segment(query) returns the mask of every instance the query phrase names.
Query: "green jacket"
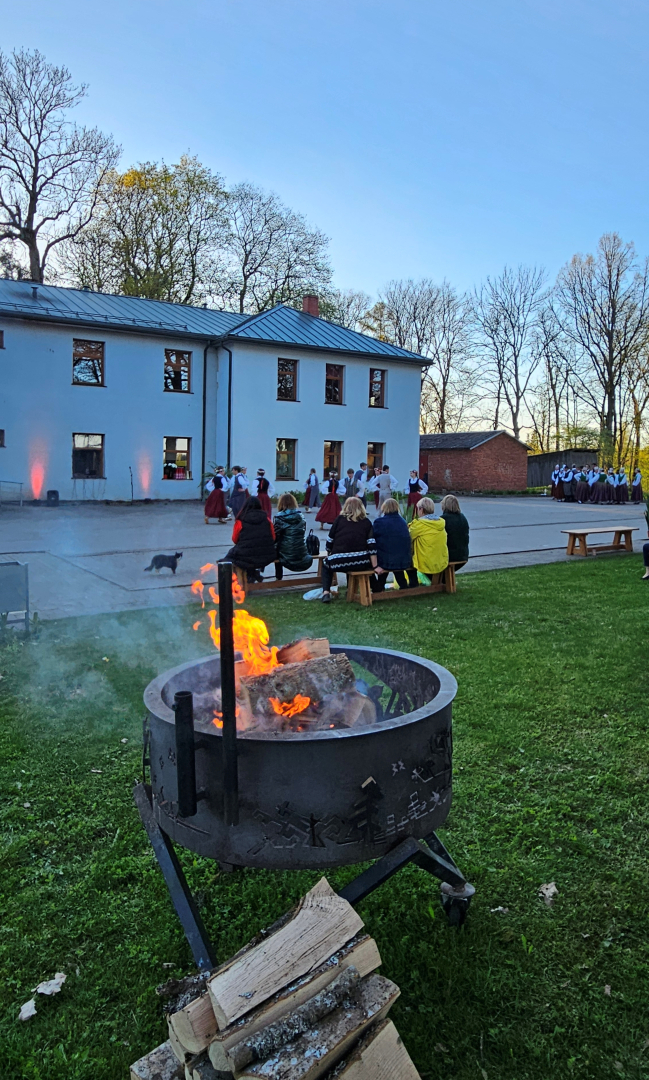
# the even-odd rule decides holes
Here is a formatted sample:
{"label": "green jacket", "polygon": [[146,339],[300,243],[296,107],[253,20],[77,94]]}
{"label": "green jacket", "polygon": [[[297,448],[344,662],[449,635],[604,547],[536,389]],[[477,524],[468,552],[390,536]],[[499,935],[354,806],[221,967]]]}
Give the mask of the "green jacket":
{"label": "green jacket", "polygon": [[449,562],[466,562],[469,557],[469,524],[465,516],[461,513],[443,513],[442,518],[445,522],[447,537],[448,554]]}
{"label": "green jacket", "polygon": [[305,540],[306,521],[297,508],[290,508],[276,514],[273,522],[275,531],[277,559],[286,569],[294,571],[304,571],[310,568],[313,562],[312,557],[307,552]]}

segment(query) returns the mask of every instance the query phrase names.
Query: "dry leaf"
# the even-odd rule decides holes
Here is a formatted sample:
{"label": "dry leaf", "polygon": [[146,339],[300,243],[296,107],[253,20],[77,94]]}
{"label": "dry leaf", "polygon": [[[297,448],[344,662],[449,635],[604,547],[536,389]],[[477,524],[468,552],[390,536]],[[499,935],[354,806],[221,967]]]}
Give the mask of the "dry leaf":
{"label": "dry leaf", "polygon": [[539,894],[548,906],[552,906],[555,897],[559,895],[555,882],[553,882],[542,884],[539,889]]}
{"label": "dry leaf", "polygon": [[61,972],[57,972],[52,980],[42,982],[37,986],[35,992],[49,996],[59,992],[63,984],[66,980],[66,975]]}
{"label": "dry leaf", "polygon": [[434,1052],[447,1054],[450,1052],[447,1047],[440,1043],[437,1043],[434,1048]]}
{"label": "dry leaf", "polygon": [[100,774],[102,773],[102,770],[96,769],[91,769],[91,773]]}
{"label": "dry leaf", "polygon": [[102,656],[102,661],[107,662],[109,662],[109,658],[105,656],[103,658]]}
{"label": "dry leaf", "polygon": [[498,907],[491,909],[491,913],[498,913],[507,914],[509,913],[509,909],[507,907],[499,906]]}
{"label": "dry leaf", "polygon": [[607,983],[604,988],[604,994],[607,996],[611,996],[611,986]]}
{"label": "dry leaf", "polygon": [[36,1014],[35,1000],[33,997],[21,1007],[19,1015],[19,1020],[25,1021]]}
{"label": "dry leaf", "polygon": [[128,742],[128,740],[127,738],[123,738],[122,740],[121,738],[121,743],[124,744]]}
{"label": "dry leaf", "polygon": [[23,805],[24,808],[29,808],[31,807],[31,803],[29,802],[25,802]]}

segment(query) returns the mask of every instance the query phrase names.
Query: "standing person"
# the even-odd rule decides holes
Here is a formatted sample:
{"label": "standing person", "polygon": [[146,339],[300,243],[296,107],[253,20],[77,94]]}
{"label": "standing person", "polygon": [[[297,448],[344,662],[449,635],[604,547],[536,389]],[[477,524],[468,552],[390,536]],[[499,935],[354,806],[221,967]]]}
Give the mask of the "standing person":
{"label": "standing person", "polygon": [[616,502],[615,492],[617,481],[612,465],[608,470],[606,477],[606,502],[611,503]]}
{"label": "standing person", "polygon": [[359,491],[358,496],[366,507],[367,505],[367,488],[369,481],[368,467],[366,462],[361,462],[360,467],[354,474],[354,480],[358,482],[362,485],[362,492]]}
{"label": "standing person", "polygon": [[232,561],[234,565],[246,571],[249,580],[259,582],[264,581],[261,572],[266,565],[275,562],[276,554],[274,529],[257,497],[251,496],[246,501],[235,522],[232,537],[234,545],[225,557]]}
{"label": "standing person", "polygon": [[616,476],[615,499],[617,504],[626,504],[629,500],[629,492],[628,479],[626,473],[625,467],[621,465]]}
{"label": "standing person", "polygon": [[349,468],[343,481],[346,498],[353,497],[362,497],[362,493],[364,492],[364,486],[360,477],[357,479],[353,469]]}
{"label": "standing person", "polygon": [[575,472],[576,487],[575,496],[579,504],[580,503],[584,503],[588,501],[590,493],[587,474],[581,468]]}
{"label": "standing person", "polygon": [[404,493],[407,495],[407,518],[410,522],[414,515],[414,509],[419,501],[428,492],[428,486],[420,479],[417,470],[411,470],[408,483]]}
{"label": "standing person", "polygon": [[289,493],[284,493],[278,498],[277,511],[273,523],[275,532],[276,550],[275,572],[277,580],[282,580],[284,568],[293,571],[307,571],[311,566],[314,560],[308,553],[305,540],[306,524],[304,517],[300,512],[295,497]]}
{"label": "standing person", "polygon": [[394,499],[387,499],[383,504],[381,514],[374,520],[373,527],[377,556],[376,577],[370,578],[370,586],[373,592],[383,592],[389,571],[393,572],[398,588],[417,587],[417,573],[412,568],[412,545],[407,524],[401,515],[398,502]]}
{"label": "standing person", "polygon": [[219,524],[225,524],[228,517],[228,511],[225,499],[225,495],[229,488],[229,483],[222,467],[218,467],[216,473],[210,478],[205,486],[205,490],[209,493],[204,508],[205,524],[209,524],[209,520],[216,518]]}
{"label": "standing person", "polygon": [[381,474],[381,469],[378,467],[374,467],[372,476],[368,478],[367,491],[373,494],[376,509],[379,509],[379,481]]}
{"label": "standing person", "polygon": [[632,498],[634,505],[643,502],[642,473],[639,468],[636,468],[632,485]]}
{"label": "standing person", "polygon": [[443,498],[441,505],[441,516],[445,523],[446,531],[449,563],[456,563],[456,571],[467,563],[469,556],[469,523],[461,511],[458,499],[453,495],[449,494]]}
{"label": "standing person", "polygon": [[264,469],[258,469],[257,474],[252,483],[251,493],[258,498],[262,507],[266,513],[269,521],[272,520],[272,505],[270,499],[275,493],[273,484],[266,478]]}
{"label": "standing person", "polygon": [[230,504],[234,518],[237,518],[248,496],[248,479],[245,474],[245,470],[238,466],[234,466],[232,472],[232,476],[230,484]]}
{"label": "standing person", "polygon": [[336,472],[330,471],[328,481],[326,487],[327,493],[317,514],[315,520],[321,523],[321,529],[324,529],[325,524],[333,525],[341,512],[341,506],[339,495],[345,495],[344,483],[338,481]]}
{"label": "standing person", "polygon": [[305,483],[305,495],[306,513],[311,513],[314,509],[319,507],[320,503],[319,492],[319,480],[315,468],[311,468],[307,479]]}
{"label": "standing person", "polygon": [[379,510],[386,500],[393,497],[393,492],[396,492],[398,487],[398,481],[390,474],[389,465],[384,465],[378,479]]}
{"label": "standing person", "polygon": [[413,564],[418,574],[418,579],[421,584],[431,584],[431,575],[440,573],[447,568],[449,562],[445,523],[442,519],[436,519],[434,515],[435,503],[425,496],[418,503],[415,509],[416,516],[410,524],[409,529],[413,547]]}
{"label": "standing person", "polygon": [[351,497],[346,501],[341,513],[333,524],[326,542],[327,555],[322,564],[323,603],[331,602],[331,586],[334,573],[364,570],[377,567],[376,546],[372,526],[362,502],[356,497]]}
{"label": "standing person", "polygon": [[558,496],[557,494],[557,490],[560,474],[560,468],[557,462],[551,475],[551,499],[557,500]]}

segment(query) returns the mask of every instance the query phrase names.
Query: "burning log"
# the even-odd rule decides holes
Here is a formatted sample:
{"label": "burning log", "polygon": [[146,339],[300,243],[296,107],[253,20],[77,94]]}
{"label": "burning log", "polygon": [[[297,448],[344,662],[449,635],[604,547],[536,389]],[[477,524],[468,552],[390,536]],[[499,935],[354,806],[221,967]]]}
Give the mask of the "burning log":
{"label": "burning log", "polygon": [[323,877],[303,899],[294,916],[277,932],[244,953],[215,975],[207,984],[218,1026],[221,1030],[269,998],[289,983],[311,971],[339,949],[362,928],[363,922],[349,903],[333,891],[327,880]]}
{"label": "burning log", "polygon": [[311,702],[319,702],[327,695],[353,690],[355,686],[355,676],[348,658],[343,654],[335,654],[301,662],[281,665],[264,675],[252,676],[243,676],[240,680],[242,708],[254,715],[272,715],[271,697],[281,702],[292,702],[298,695],[309,698]]}
{"label": "burning log", "polygon": [[313,659],[330,655],[330,644],[327,638],[310,639],[302,638],[279,648],[277,654],[277,659],[280,664],[298,663]]}

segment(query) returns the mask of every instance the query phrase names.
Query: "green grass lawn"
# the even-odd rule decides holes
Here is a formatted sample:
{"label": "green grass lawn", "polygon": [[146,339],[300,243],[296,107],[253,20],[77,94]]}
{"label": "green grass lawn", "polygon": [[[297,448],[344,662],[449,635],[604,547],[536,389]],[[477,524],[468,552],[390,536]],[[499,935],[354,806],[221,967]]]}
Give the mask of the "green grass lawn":
{"label": "green grass lawn", "polygon": [[[649,1078],[649,878],[647,617],[649,588],[640,582],[639,559],[629,557],[460,576],[457,595],[382,604],[371,609],[303,602],[299,594],[250,601],[249,610],[266,618],[276,644],[306,633],[419,653],[449,667],[460,685],[455,705],[454,804],[442,837],[477,891],[465,928],[450,929],[440,909],[438,883],[421,871],[409,867],[363,903],[359,910],[381,950],[384,972],[402,988],[392,1016],[423,1077],[450,1080],[529,1080]],[[166,1038],[156,984],[192,970],[192,960],[130,796],[140,772],[142,691],[153,674],[212,649],[204,628],[192,634],[195,606],[49,623],[30,644],[5,636],[0,652],[0,811],[2,835],[0,890],[0,1075],[3,1080],[127,1080],[129,1063]],[[221,960],[288,908],[320,875],[249,871],[228,875],[186,852],[182,860]],[[37,997],[37,1017],[19,1024],[18,1011],[37,983],[64,970],[68,979],[57,998]],[[538,896],[539,885],[554,881],[560,893],[551,909]],[[338,888],[356,872],[348,868],[328,874]]]}

